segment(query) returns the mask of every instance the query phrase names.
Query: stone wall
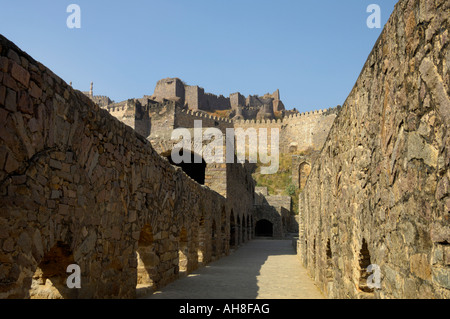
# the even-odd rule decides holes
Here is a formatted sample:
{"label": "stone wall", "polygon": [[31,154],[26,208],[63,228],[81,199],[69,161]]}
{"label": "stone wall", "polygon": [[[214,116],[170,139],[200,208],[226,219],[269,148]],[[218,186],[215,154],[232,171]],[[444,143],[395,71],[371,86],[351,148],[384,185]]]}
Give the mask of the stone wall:
{"label": "stone wall", "polygon": [[[246,130],[249,128],[255,128],[256,130],[267,129],[269,148],[270,150],[270,137],[272,128],[279,130],[280,153],[288,154],[293,152],[296,153],[311,150],[320,150],[327,137],[329,131],[336,117],[337,112],[337,108],[326,110],[321,110],[303,113],[295,115],[291,115],[281,120],[245,120],[234,121],[234,127]],[[291,150],[294,144],[295,150]]]}
{"label": "stone wall", "polygon": [[198,86],[193,86],[187,85],[178,78],[167,78],[158,81],[151,99],[158,102],[166,100],[171,100],[180,102],[186,108],[192,111],[197,111],[201,110],[210,112],[214,112],[220,110],[235,110],[239,107],[261,108],[266,104],[270,104],[270,112],[273,119],[273,112],[280,112],[285,110],[284,106],[280,98],[279,89],[272,94],[265,94],[262,98],[256,95],[245,98],[239,93],[234,93],[227,97],[210,93],[205,93],[204,89]]}
{"label": "stone wall", "polygon": [[[241,196],[236,203],[195,182],[183,172],[158,155],[146,138],[101,109],[82,93],[74,90],[51,71],[22,51],[4,37],[0,37],[0,298],[133,298],[137,294],[158,288],[201,265],[228,253],[230,245],[230,221],[233,213],[249,220],[252,210],[234,211],[252,206],[253,202],[243,203],[251,194]],[[65,285],[67,265],[72,263],[81,266],[81,289],[69,290]]]}
{"label": "stone wall", "polygon": [[[449,224],[450,202],[449,184],[450,178],[450,103],[449,99],[450,79],[449,27],[450,1],[400,0],[367,60],[357,81],[335,121],[319,157],[314,164],[306,186],[300,197],[299,257],[324,293],[330,298],[450,298],[450,229]],[[369,287],[367,268],[370,264],[379,265],[381,289]]]}
{"label": "stone wall", "polygon": [[[149,105],[148,111],[150,124],[150,133],[147,137],[150,141],[155,140],[170,140],[172,132],[175,127],[175,112],[176,106],[175,102],[167,101],[161,104],[157,104],[153,106]],[[159,147],[152,142],[152,145],[157,149]]]}
{"label": "stone wall", "polygon": [[213,127],[220,129],[224,135],[226,132],[226,128],[233,128],[234,126],[232,120],[210,115],[201,111],[197,112],[178,108],[175,113],[175,120],[174,124],[175,128],[194,128],[194,124],[196,120],[200,120],[202,123],[202,127]]}
{"label": "stone wall", "polygon": [[295,218],[291,212],[291,197],[279,195],[269,196],[268,194],[267,187],[255,187],[255,196],[254,200],[255,208],[254,222],[255,224],[262,220],[266,220],[272,224],[273,233],[273,237],[278,239],[283,238],[289,233],[294,233],[298,232],[298,224]]}
{"label": "stone wall", "polygon": [[161,80],[157,82],[154,92],[153,96],[159,103],[165,99],[170,100],[179,100],[184,101],[185,97],[185,92],[184,83],[180,79],[176,78],[167,78]]}

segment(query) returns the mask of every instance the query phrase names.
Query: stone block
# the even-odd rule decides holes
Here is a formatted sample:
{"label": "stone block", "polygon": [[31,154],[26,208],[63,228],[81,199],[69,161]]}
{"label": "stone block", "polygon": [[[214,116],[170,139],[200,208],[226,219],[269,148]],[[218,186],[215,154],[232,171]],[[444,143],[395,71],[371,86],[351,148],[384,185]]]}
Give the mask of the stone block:
{"label": "stone block", "polygon": [[11,74],[13,78],[22,84],[27,88],[28,88],[30,77],[30,73],[17,63],[13,63],[11,70]]}
{"label": "stone block", "polygon": [[62,163],[59,161],[52,159],[50,159],[49,164],[50,167],[60,170],[62,169]]}
{"label": "stone block", "polygon": [[5,104],[6,94],[6,87],[4,86],[0,86],[0,105],[4,105]]}
{"label": "stone block", "polygon": [[6,73],[4,73],[3,78],[3,84],[7,87],[15,91],[18,91],[19,89],[19,88],[16,82],[11,76],[10,74]]}
{"label": "stone block", "polygon": [[425,254],[416,254],[411,257],[410,264],[410,268],[411,272],[420,278],[426,280],[430,280],[431,278],[431,268],[430,263],[428,260],[428,256]]}
{"label": "stone block", "polygon": [[9,60],[6,57],[2,56],[0,58],[0,71],[4,73],[7,73],[8,71]]}
{"label": "stone block", "polygon": [[30,97],[29,96],[25,91],[20,91],[18,94],[18,100],[17,104],[19,111],[23,112],[21,113],[33,114],[33,104]]}
{"label": "stone block", "polygon": [[5,108],[10,111],[15,112],[17,111],[17,92],[11,89],[7,89],[5,103]]}
{"label": "stone block", "polygon": [[42,90],[35,82],[31,81],[30,84],[30,95],[33,97],[38,99],[39,98],[42,96]]}
{"label": "stone block", "polygon": [[11,173],[17,170],[20,166],[20,164],[16,159],[12,153],[9,153],[7,157],[6,163],[4,168],[7,173]]}
{"label": "stone block", "polygon": [[432,269],[432,279],[434,283],[438,284],[438,285],[447,289],[450,289],[450,269],[448,268],[443,268],[437,267]]}
{"label": "stone block", "polygon": [[444,265],[449,266],[450,264],[450,246],[446,246],[442,247],[444,248],[444,260],[443,258]]}

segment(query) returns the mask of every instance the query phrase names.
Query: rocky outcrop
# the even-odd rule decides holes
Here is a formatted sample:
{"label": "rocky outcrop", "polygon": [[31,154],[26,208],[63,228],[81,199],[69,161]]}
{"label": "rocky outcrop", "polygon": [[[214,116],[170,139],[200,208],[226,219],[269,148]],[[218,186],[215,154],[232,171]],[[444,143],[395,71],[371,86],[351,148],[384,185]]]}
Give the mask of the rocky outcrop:
{"label": "rocky outcrop", "polygon": [[[400,0],[369,56],[357,81],[336,119],[320,154],[313,167],[305,188],[300,197],[300,227],[299,256],[323,291],[332,298],[450,298],[450,292],[450,119],[450,71],[449,35],[450,2],[443,0]],[[374,278],[368,278],[367,267],[371,264],[379,266],[380,288],[370,288]]]}

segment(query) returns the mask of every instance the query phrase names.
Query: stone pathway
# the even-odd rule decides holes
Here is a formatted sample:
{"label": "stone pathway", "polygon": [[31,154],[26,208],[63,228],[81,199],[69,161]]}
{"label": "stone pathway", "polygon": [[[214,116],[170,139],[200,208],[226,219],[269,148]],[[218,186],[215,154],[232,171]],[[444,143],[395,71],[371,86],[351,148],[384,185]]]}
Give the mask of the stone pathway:
{"label": "stone pathway", "polygon": [[255,239],[245,244],[228,256],[199,269],[189,275],[170,284],[151,295],[144,297],[144,299],[323,299],[322,295],[298,260],[290,240]]}

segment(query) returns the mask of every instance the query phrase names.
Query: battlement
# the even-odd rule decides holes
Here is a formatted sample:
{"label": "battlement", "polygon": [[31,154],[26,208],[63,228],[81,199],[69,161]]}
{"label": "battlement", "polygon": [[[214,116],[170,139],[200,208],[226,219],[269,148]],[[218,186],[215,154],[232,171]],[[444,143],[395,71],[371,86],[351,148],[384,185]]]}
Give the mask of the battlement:
{"label": "battlement", "polygon": [[322,115],[337,114],[337,107],[331,108],[323,110],[323,109],[311,111],[295,114],[291,114],[287,116],[282,119],[260,120],[237,120],[233,122],[239,125],[243,125],[254,124],[258,125],[265,124],[289,124],[295,121],[302,120],[311,117],[317,117],[318,115]]}
{"label": "battlement", "polygon": [[239,92],[230,94],[229,97],[205,92],[204,88],[197,86],[188,85],[178,78],[167,78],[157,82],[154,92],[152,97],[157,101],[161,101],[164,99],[178,99],[183,105],[192,110],[198,110],[211,111],[235,109],[239,107],[252,107],[263,108],[268,106],[270,100],[272,111],[279,111],[284,110],[284,104],[279,100],[280,94],[278,89],[272,94],[268,93],[261,97],[257,95],[250,95],[246,100]]}
{"label": "battlement", "polygon": [[225,123],[233,123],[235,122],[231,119],[215,116],[199,111],[189,110],[184,109],[180,109],[181,114],[182,113],[185,113],[186,115],[190,115],[194,117],[196,117],[200,119],[207,119]]}
{"label": "battlement", "polygon": [[235,120],[217,116],[214,116],[201,111],[198,111],[186,109],[180,109],[179,111],[187,115],[199,118],[200,119],[208,119],[217,121],[225,123],[233,123],[240,126],[251,125],[283,124],[289,124],[296,121],[314,117],[316,117],[319,115],[324,115],[337,114],[339,107],[334,107],[332,108],[315,110],[296,114],[291,114],[287,116],[282,119],[252,120]]}

